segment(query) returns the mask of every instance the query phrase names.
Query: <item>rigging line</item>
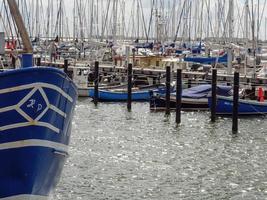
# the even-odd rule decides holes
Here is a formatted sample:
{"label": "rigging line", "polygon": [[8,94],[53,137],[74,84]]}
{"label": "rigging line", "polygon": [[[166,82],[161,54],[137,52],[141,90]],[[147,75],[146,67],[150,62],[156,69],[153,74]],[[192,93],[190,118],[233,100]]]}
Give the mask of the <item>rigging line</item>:
{"label": "rigging line", "polygon": [[238,8],[237,10],[238,18],[239,19],[237,23],[237,27],[238,27],[236,35],[237,39],[240,32],[240,28],[242,33],[243,32],[244,34],[244,30],[245,32],[242,22],[241,24],[241,20],[244,16],[244,6],[241,13],[242,13],[240,16],[240,12]]}
{"label": "rigging line", "polygon": [[[92,37],[93,33],[93,11],[94,13],[93,5],[91,5],[95,2],[93,1],[92,0],[90,5],[89,0],[85,1],[84,9],[83,12],[84,24],[88,25],[86,26],[87,36],[88,38]],[[86,9],[88,12],[87,18],[86,15]]]}
{"label": "rigging line", "polygon": [[[45,10],[43,4],[43,0],[40,0],[40,5],[41,11],[40,16],[41,14],[41,19],[43,19],[43,23],[45,24],[45,20],[44,22],[45,18],[44,11]],[[41,32],[45,32],[45,27],[42,26],[42,29],[40,31],[40,37],[42,35]]]}
{"label": "rigging line", "polygon": [[[130,23],[132,16],[133,18],[133,13],[131,9],[130,16],[128,19],[128,24],[132,24]],[[126,31],[126,35],[129,35],[131,27],[130,29],[130,26],[127,26]]]}
{"label": "rigging line", "polygon": [[174,41],[175,42],[176,42],[178,34],[180,27],[182,16],[183,15],[185,6],[186,0],[184,0],[184,1],[180,15],[179,22],[177,27],[175,36]]}
{"label": "rigging line", "polygon": [[103,41],[105,29],[106,29],[108,18],[110,6],[111,0],[108,1],[108,2],[106,14],[105,18],[104,25],[102,28],[102,34],[101,41]]}
{"label": "rigging line", "polygon": [[[89,39],[88,35],[89,30],[88,32],[88,30],[89,26],[91,31],[92,30],[90,26],[88,25],[89,23],[89,22],[86,16],[87,5],[88,1],[85,1],[85,2],[82,7],[81,10],[81,17],[83,22],[82,25],[83,35],[83,39],[87,38],[86,37],[86,34]],[[87,31],[87,35],[86,33]]]}
{"label": "rigging line", "polygon": [[[131,9],[130,16],[128,20],[128,24],[133,24],[133,28],[132,26],[128,26],[126,31],[126,35],[132,34],[130,35],[133,36],[133,31],[135,27],[134,28],[134,23],[135,22],[131,23],[132,18],[134,18],[134,14],[133,9]],[[134,8],[134,0],[133,3],[131,7]]]}
{"label": "rigging line", "polygon": [[82,15],[83,13],[81,0],[78,7],[77,6],[78,10],[78,12],[79,16],[78,14],[79,18],[80,30],[80,36],[82,39],[83,40],[84,40],[84,36],[83,25]]}
{"label": "rigging line", "polygon": [[51,4],[50,6],[51,1],[48,1],[48,5],[47,9],[46,13],[47,11],[47,19],[46,17],[47,21],[46,33],[46,37],[50,36],[49,35],[50,21],[50,8]]}
{"label": "rigging line", "polygon": [[121,33],[125,40],[125,34],[126,30],[125,26],[126,28],[125,19],[125,1],[122,1],[120,5],[121,6],[121,10],[122,14],[121,13],[122,17],[122,23],[121,21],[122,25],[123,29],[122,28],[122,33]]}
{"label": "rigging line", "polygon": [[[66,33],[67,34],[66,37],[70,35],[69,26],[68,20],[69,20],[66,14],[66,7],[64,3],[64,1],[62,1],[62,14],[64,18],[63,19],[65,18],[66,22],[65,25],[66,23],[66,29],[64,30]],[[64,36],[63,34],[62,36]]]}
{"label": "rigging line", "polygon": [[149,25],[147,33],[148,33],[147,38],[146,39],[148,43],[148,38],[150,34],[151,27],[153,15],[153,11],[155,3],[155,0],[152,0],[151,4],[152,2],[152,4],[150,16]]}
{"label": "rigging line", "polygon": [[1,9],[0,15],[0,19],[3,19],[1,20],[3,24],[3,27],[6,33],[8,33],[7,27],[6,26],[4,22],[4,19],[1,13],[2,13],[3,7],[3,1],[1,7],[0,11]]}
{"label": "rigging line", "polygon": [[206,0],[205,1],[206,7],[208,14],[207,12],[208,16],[208,21],[211,31],[212,36],[214,37],[215,35],[213,29],[211,18],[210,13],[210,6],[209,8]]}
{"label": "rigging line", "polygon": [[30,18],[28,8],[26,1],[27,0],[24,0],[24,7],[26,15],[27,22],[28,26],[28,30],[30,33]]}
{"label": "rigging line", "polygon": [[226,34],[227,31],[226,30],[227,23],[229,19],[230,13],[228,9],[226,20],[225,18],[225,21],[223,23],[223,31],[224,29],[222,37],[225,41],[227,37]]}
{"label": "rigging line", "polygon": [[[164,15],[165,14],[163,11],[164,22],[164,34],[167,39],[168,37],[168,33],[170,29],[169,29],[171,21],[171,16],[170,12],[167,13],[169,14]],[[169,11],[172,10],[170,8],[170,1],[168,1],[167,6],[169,7],[165,8]],[[163,4],[160,6],[164,6],[164,3],[160,3]],[[168,22],[170,23],[167,23]]]}
{"label": "rigging line", "polygon": [[140,3],[142,17],[144,29],[146,37],[147,39],[148,37],[148,33],[147,32],[145,20],[144,15],[143,6],[141,2],[141,0],[139,0],[139,5]]}
{"label": "rigging line", "polygon": [[259,25],[258,30],[259,33],[259,29],[261,25],[263,17],[264,11],[266,6],[267,0],[265,0],[264,3],[264,5],[262,11]]}
{"label": "rigging line", "polygon": [[[14,27],[15,33],[18,39],[20,35],[20,33],[19,35],[18,29],[15,24],[17,23],[14,22],[14,18],[12,14],[11,16],[12,22]],[[22,46],[20,40],[19,39],[17,40],[20,47],[21,49]],[[13,35],[12,33],[12,40],[14,36]],[[11,27],[11,24],[9,20],[10,25]],[[12,29],[12,27],[9,28]]]}
{"label": "rigging line", "polygon": [[[85,29],[87,37],[88,38],[90,38],[90,34],[92,33],[92,26],[91,28],[92,23],[88,23],[90,22],[90,13],[92,16],[92,13],[90,9],[90,7],[89,0],[85,0],[84,11],[84,16],[83,15],[84,19]],[[88,13],[88,15],[85,14],[86,13]],[[93,1],[92,2],[93,4]]]}
{"label": "rigging line", "polygon": [[[224,30],[222,30],[222,29],[224,25],[225,15],[225,11],[224,13],[225,9],[225,1],[220,3],[219,16],[220,16],[219,23],[219,29],[222,33]],[[219,1],[221,0],[217,0]]]}
{"label": "rigging line", "polygon": [[[96,36],[97,34],[97,39],[99,39],[100,33],[100,29],[99,31],[100,26],[99,28],[99,20],[100,22],[99,18],[99,14],[98,16],[99,10],[99,1],[96,1],[96,8],[95,13],[96,17],[97,31]],[[125,26],[125,20],[124,22],[124,28]],[[125,11],[124,14],[125,16]],[[125,5],[125,2],[124,3]]]}
{"label": "rigging line", "polygon": [[6,1],[4,1],[4,7],[7,18],[8,26],[11,34],[12,40],[14,36],[13,35],[12,27],[10,22],[10,18],[9,17],[7,8],[6,3]]}
{"label": "rigging line", "polygon": [[[137,0],[134,0],[132,6],[133,10],[132,8],[132,25],[133,23],[132,30],[132,34],[131,32],[132,37],[135,37],[137,34],[137,30],[136,26],[139,26],[134,23],[136,23],[135,20],[135,10],[136,6],[135,8],[135,1]],[[136,29],[136,33],[135,31]]]}
{"label": "rigging line", "polygon": [[189,34],[189,27],[188,23],[189,15],[188,17],[190,8],[189,6],[189,2],[188,1],[185,9],[187,10],[184,12],[183,20],[184,19],[185,21],[183,25],[183,29],[182,34],[183,41],[184,43],[186,39],[184,39],[188,36],[186,35]]}
{"label": "rigging line", "polygon": [[54,31],[54,35],[59,34],[55,32],[59,31],[58,28],[59,20],[60,10],[60,6],[57,11],[57,17],[55,26]]}
{"label": "rigging line", "polygon": [[200,31],[199,29],[200,33],[200,42],[202,40],[203,34],[203,13],[204,7],[203,0],[201,0],[201,8],[200,19],[200,23],[199,27]]}
{"label": "rigging line", "polygon": [[121,30],[120,35],[122,40],[126,39],[124,38],[125,34],[124,35],[125,29],[125,2],[123,1],[119,1],[119,8],[121,8],[117,10],[120,10],[121,14],[120,13],[119,19],[121,20],[120,22],[121,26],[120,27],[121,29],[120,32]]}
{"label": "rigging line", "polygon": [[189,5],[189,9],[188,7],[189,11],[188,10],[189,14],[189,29],[188,27],[189,31],[189,43],[191,43],[191,27],[192,23],[191,25],[192,17],[192,1],[190,0]]}

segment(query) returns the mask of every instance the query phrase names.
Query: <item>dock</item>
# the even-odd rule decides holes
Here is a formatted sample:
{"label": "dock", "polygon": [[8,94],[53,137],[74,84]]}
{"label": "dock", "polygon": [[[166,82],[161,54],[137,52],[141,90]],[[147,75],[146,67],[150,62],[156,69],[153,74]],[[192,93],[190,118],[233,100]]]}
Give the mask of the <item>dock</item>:
{"label": "dock", "polygon": [[[137,76],[145,76],[156,79],[157,78],[161,77],[165,77],[166,70],[165,69],[147,68],[133,67],[133,74]],[[197,80],[201,80],[211,82],[212,78],[212,73],[192,71],[187,71],[183,70],[182,73],[182,78],[185,80],[190,80],[192,81]],[[99,69],[99,73],[102,74],[108,75],[116,73],[121,74],[127,74],[127,68],[120,66],[110,65],[104,64],[100,64]],[[257,77],[255,78],[250,75],[244,75],[240,74],[240,83],[246,84],[263,85],[267,84],[267,77]],[[218,82],[231,83],[233,82],[234,78],[234,74],[229,75],[229,74],[224,73],[220,73],[220,71],[218,71],[217,80]],[[43,62],[42,60],[41,65],[44,66],[51,66],[64,69],[64,62]],[[86,63],[79,62],[74,65],[70,64],[68,69],[71,73],[72,69],[72,68],[79,67],[89,67],[91,71],[94,71],[94,66],[90,66]],[[171,80],[175,80],[176,74],[176,73],[175,69],[172,69],[172,75],[173,79]]]}

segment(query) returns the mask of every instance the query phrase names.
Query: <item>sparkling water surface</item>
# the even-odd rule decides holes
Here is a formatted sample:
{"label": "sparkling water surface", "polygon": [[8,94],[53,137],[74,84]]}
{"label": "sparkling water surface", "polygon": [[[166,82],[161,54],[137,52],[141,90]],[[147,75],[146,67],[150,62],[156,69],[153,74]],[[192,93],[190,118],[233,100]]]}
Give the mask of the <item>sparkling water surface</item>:
{"label": "sparkling water surface", "polygon": [[122,200],[131,199],[135,200],[150,199],[166,200],[223,199],[237,200],[242,199],[251,200],[258,199],[263,200],[267,199],[267,117],[242,118],[239,122],[239,133],[234,137],[231,132],[231,118],[219,118],[215,124],[210,123],[210,112],[182,112],[182,125],[176,127],[175,120],[175,112],[168,119],[163,112],[150,112],[148,103],[133,103],[132,112],[128,112],[125,103],[100,103],[97,107],[88,99],[79,99],[73,123],[71,143],[69,151],[70,155],[67,161],[59,184],[52,199],[59,200]]}

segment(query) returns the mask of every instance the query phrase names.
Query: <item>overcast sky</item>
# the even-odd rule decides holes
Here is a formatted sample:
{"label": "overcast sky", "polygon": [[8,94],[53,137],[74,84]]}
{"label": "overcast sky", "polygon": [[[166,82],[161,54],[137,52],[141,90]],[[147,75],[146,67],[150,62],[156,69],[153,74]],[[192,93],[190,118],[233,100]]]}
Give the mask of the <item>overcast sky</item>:
{"label": "overcast sky", "polygon": [[[203,34],[206,34],[208,28],[209,28],[209,37],[216,32],[216,27],[218,22],[216,22],[218,13],[217,13],[216,8],[218,8],[218,2],[226,2],[224,18],[227,19],[228,9],[228,3],[230,0],[154,0],[154,4],[156,4],[158,8],[164,7],[165,20],[170,32],[172,28],[171,22],[175,21],[175,25],[173,27],[176,29],[179,23],[181,10],[185,1],[191,6],[191,11],[190,15],[191,23],[191,31],[198,26],[200,19],[199,19],[202,2],[204,10],[203,15],[204,16],[203,21]],[[139,22],[140,26],[139,29],[144,35],[144,29],[143,18],[145,21],[146,28],[148,31],[148,26],[150,19],[151,9],[153,0],[117,0],[119,4],[118,9],[118,28],[119,30],[123,24],[121,14],[125,3],[125,28],[124,33],[131,34],[135,34],[137,27],[137,2],[140,1],[143,9],[144,17],[140,13]],[[63,22],[64,24],[64,28],[68,27],[69,34],[73,34],[73,25],[74,19],[73,14],[74,2],[82,2],[84,11],[87,17],[82,19],[85,27],[79,27],[77,31],[84,29],[88,29],[88,26],[91,14],[89,5],[94,1],[95,9],[98,4],[98,27],[96,24],[96,8],[93,14],[95,22],[94,23],[94,32],[96,28],[101,29],[103,23],[101,19],[105,19],[107,7],[109,0],[62,0],[65,9],[65,14]],[[24,2],[28,2],[28,10],[32,10],[30,4],[34,3],[34,7],[38,1],[43,3],[43,9],[38,11],[40,18],[37,22],[43,27],[47,27],[47,6],[49,2],[53,2],[54,16],[50,23],[56,23],[57,9],[57,5],[61,0],[19,0],[20,3]],[[241,37],[244,31],[244,4],[245,0],[234,0],[235,5],[234,8],[234,24],[235,31],[234,35]],[[260,33],[260,38],[265,39],[266,18],[267,14],[266,9],[266,0],[259,0],[260,4],[259,11],[261,20]],[[28,21],[31,21],[30,26],[35,26],[36,17],[34,12],[30,12],[32,16]],[[107,24],[107,29],[113,26],[113,18],[111,14],[109,14]],[[256,14],[258,0],[254,0],[254,11]],[[110,13],[111,13],[113,2],[116,0],[110,0]],[[187,16],[182,16],[182,25],[186,18],[190,18],[188,14]],[[155,22],[151,26],[151,32],[155,31]],[[0,18],[0,29],[4,30],[2,21]],[[173,5],[175,5],[175,14],[169,14],[173,12]],[[153,14],[154,20],[156,11],[153,9]],[[0,0],[0,7],[4,2]],[[171,20],[172,16],[174,16],[175,20]],[[213,27],[208,27],[211,23]],[[249,0],[251,10],[251,1]],[[206,11],[209,6],[210,10]],[[187,9],[187,13],[189,13],[189,9]],[[1,9],[2,16],[4,14]],[[78,17],[76,14],[76,21]],[[77,23],[75,27],[78,27]],[[210,1],[210,6],[208,4]]]}

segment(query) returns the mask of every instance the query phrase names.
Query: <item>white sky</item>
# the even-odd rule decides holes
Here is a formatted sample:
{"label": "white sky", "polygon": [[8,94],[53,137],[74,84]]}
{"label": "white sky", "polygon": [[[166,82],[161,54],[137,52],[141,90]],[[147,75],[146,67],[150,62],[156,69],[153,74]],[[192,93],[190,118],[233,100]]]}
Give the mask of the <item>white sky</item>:
{"label": "white sky", "polygon": [[[187,2],[191,2],[192,7],[191,16],[191,26],[190,31],[193,36],[196,31],[197,33],[196,27],[198,26],[201,7],[200,8],[201,2],[204,2],[203,23],[203,35],[207,34],[210,36],[215,35],[218,26],[216,20],[218,14],[215,9],[219,2],[229,2],[229,0],[186,0]],[[96,7],[98,2],[99,9],[98,12],[98,26],[96,24],[96,17],[94,17],[94,32],[96,32],[96,28],[98,27],[98,32],[101,32],[101,28],[103,24],[101,20],[105,16],[108,0],[77,0],[78,2],[82,2],[85,7],[86,18],[83,18],[83,28],[76,24],[77,33],[82,29],[86,32],[91,32],[88,29],[91,13],[88,5],[93,1]],[[119,5],[124,5],[121,3],[125,2],[125,29],[123,30],[125,34],[136,36],[137,26],[137,19],[136,14],[133,18],[133,13],[137,13],[137,2],[140,0],[118,0]],[[154,0],[156,4],[157,1],[158,7],[164,5],[165,7],[164,13],[171,13],[173,8],[173,2],[175,2],[175,24],[172,28],[171,22],[174,20],[165,19],[168,26],[168,32],[172,31],[177,28],[179,21],[181,9],[185,0]],[[234,27],[235,29],[234,36],[242,37],[244,33],[244,4],[245,0],[234,0],[235,4],[234,13],[235,13],[234,22],[235,23]],[[57,4],[61,0],[17,0],[21,3],[26,2],[29,4],[35,3],[38,1],[43,3],[43,9],[38,12],[40,19],[38,22],[42,28],[47,26],[47,6],[49,1],[53,2],[54,16],[50,23],[54,23],[55,27]],[[73,9],[75,0],[63,0],[66,11],[66,16],[63,21],[65,30],[68,26],[69,35],[73,35]],[[259,0],[260,5],[259,9],[260,13],[260,18],[262,18],[259,35],[261,39],[265,39],[266,18],[267,14],[266,9],[266,0]],[[144,12],[144,17],[146,25],[146,29],[148,30],[151,8],[151,4],[152,0],[141,0]],[[30,17],[30,23],[28,19],[28,24],[34,28],[31,29],[38,29],[35,27],[36,21],[35,12],[30,12],[33,17]],[[123,24],[121,22],[122,17],[121,12],[118,12],[118,21],[117,32],[122,31]],[[107,25],[107,30],[111,31],[113,24],[113,17],[109,14]],[[180,29],[181,31],[184,27],[183,23],[189,15],[183,17]],[[139,19],[140,23],[140,30],[143,30],[142,18],[141,14]],[[151,26],[151,32],[154,32],[155,26],[155,21]],[[227,18],[228,7],[228,3],[226,3],[226,9],[225,18]],[[258,0],[254,0],[254,7],[257,8]],[[207,12],[208,2],[210,2],[210,13]],[[0,18],[0,30],[4,29]],[[111,0],[110,11],[112,7],[114,0]],[[251,9],[251,0],[249,0],[250,6]],[[207,26],[212,24],[212,28]],[[182,36],[182,31],[178,33]],[[121,6],[119,6],[119,10],[121,11]],[[206,33],[209,27],[209,33]],[[0,2],[0,6],[4,3]],[[210,20],[208,22],[208,14]],[[141,32],[144,36],[144,31]],[[28,5],[29,9],[32,7]],[[154,11],[154,17],[155,15],[155,9]]]}

